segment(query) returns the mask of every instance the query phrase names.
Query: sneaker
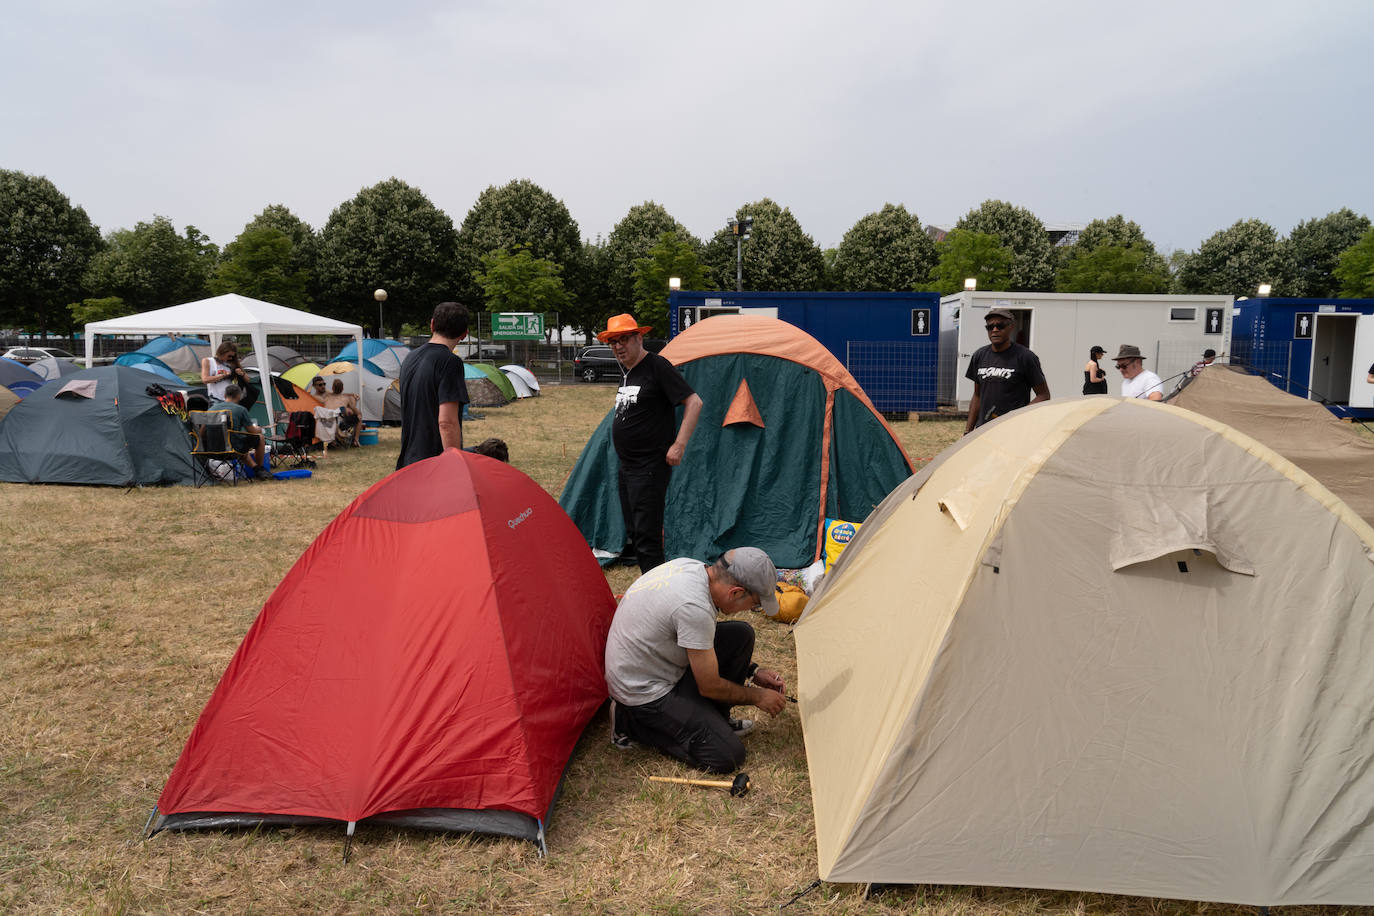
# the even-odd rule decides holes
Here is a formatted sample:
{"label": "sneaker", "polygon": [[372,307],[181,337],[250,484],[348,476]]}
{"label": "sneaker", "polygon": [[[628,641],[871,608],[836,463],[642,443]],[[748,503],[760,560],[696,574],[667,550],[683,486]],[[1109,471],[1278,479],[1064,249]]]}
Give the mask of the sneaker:
{"label": "sneaker", "polygon": [[750,733],[754,728],[756,724],[754,720],[745,718],[733,718],[729,720],[729,724],[732,730],[737,737],[743,737]]}
{"label": "sneaker", "polygon": [[272,479],[273,477],[272,472],[267,469],[259,466],[255,471],[254,475],[257,479],[262,480]]}
{"label": "sneaker", "polygon": [[627,750],[639,747],[638,743],[634,741],[627,734],[617,731],[616,724],[617,703],[611,699],[609,709],[609,713],[611,737],[611,745],[620,750]]}

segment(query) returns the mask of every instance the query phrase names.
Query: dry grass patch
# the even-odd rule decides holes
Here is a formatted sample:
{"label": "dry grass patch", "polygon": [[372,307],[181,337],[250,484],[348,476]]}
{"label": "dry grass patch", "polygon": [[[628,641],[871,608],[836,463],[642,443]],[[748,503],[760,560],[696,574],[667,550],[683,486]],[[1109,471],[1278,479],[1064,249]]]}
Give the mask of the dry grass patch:
{"label": "dry grass patch", "polygon": [[[686,775],[686,769],[646,751],[613,751],[604,716],[593,724],[573,760],[549,835],[550,856],[541,862],[530,843],[360,827],[349,865],[342,864],[343,830],[310,828],[253,832],[165,834],[144,842],[139,834],[191,727],[258,610],[292,564],[335,515],[394,466],[400,432],[383,428],[379,447],[332,451],[311,479],[230,487],[121,490],[0,484],[0,546],[8,601],[0,614],[0,908],[8,912],[366,912],[453,911],[539,913],[753,913],[771,911],[812,882],[817,870],[804,747],[794,706],[749,737],[753,793],[740,800],[716,790],[649,783],[648,775]],[[896,891],[866,902],[854,886],[824,884],[785,912],[958,914],[1250,912],[1239,908],[1036,891],[924,887]],[[589,436],[609,408],[613,389],[602,384],[546,387],[544,396],[486,413],[464,430],[470,443],[494,434],[509,441],[513,462],[556,496]],[[962,433],[962,421],[895,424],[912,458],[930,458]],[[756,617],[760,658],[796,677],[790,629]],[[635,573],[619,567],[607,574],[613,591],[623,592]]]}

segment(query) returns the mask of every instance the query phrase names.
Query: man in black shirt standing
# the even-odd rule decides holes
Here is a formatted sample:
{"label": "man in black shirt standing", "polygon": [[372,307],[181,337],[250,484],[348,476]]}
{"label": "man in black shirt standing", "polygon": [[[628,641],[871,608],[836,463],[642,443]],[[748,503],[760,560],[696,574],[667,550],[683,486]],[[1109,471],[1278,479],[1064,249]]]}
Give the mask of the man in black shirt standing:
{"label": "man in black shirt standing", "polygon": [[456,302],[444,302],[435,307],[430,323],[432,336],[428,342],[407,354],[399,373],[402,413],[401,451],[397,461],[397,469],[441,453],[448,447],[462,448],[461,412],[468,399],[463,362],[452,350],[467,333],[469,317],[466,307]]}
{"label": "man in black shirt standing", "polygon": [[1049,399],[1050,392],[1038,358],[1032,351],[1013,340],[1016,328],[1014,314],[1009,309],[993,308],[986,314],[985,325],[990,345],[979,348],[972,356],[966,375],[975,385],[969,408],[966,433],[1012,410]]}
{"label": "man in black shirt standing", "polygon": [[[702,401],[668,360],[643,348],[643,336],[651,327],[641,327],[630,314],[612,316],[605,331],[598,333],[598,339],[609,344],[621,367],[624,378],[616,396],[612,438],[619,462],[618,489],[628,540],[633,547],[642,574],[664,562],[663,522],[666,496],[672,467],[680,464],[702,409]],[[680,428],[675,424],[675,407],[680,404],[685,408]]]}

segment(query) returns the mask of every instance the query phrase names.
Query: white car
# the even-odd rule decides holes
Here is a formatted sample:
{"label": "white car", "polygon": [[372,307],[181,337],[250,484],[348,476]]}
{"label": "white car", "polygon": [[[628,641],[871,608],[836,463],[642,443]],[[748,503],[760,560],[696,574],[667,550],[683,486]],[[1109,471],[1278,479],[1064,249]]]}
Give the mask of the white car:
{"label": "white car", "polygon": [[13,347],[4,352],[0,356],[26,364],[36,362],[50,357],[61,360],[73,360],[78,359],[75,355],[60,348],[48,347]]}

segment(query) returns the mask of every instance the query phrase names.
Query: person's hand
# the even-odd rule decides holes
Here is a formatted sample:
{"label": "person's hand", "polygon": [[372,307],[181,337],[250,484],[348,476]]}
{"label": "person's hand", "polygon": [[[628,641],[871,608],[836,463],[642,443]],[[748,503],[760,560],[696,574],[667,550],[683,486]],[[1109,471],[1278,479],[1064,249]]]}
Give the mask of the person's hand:
{"label": "person's hand", "polygon": [[755,687],[756,697],[753,705],[771,715],[776,715],[784,710],[786,701],[784,694],[767,687]]}
{"label": "person's hand", "polygon": [[665,459],[667,464],[671,466],[676,466],[680,465],[685,450],[683,446],[675,442],[668,450]]}
{"label": "person's hand", "polygon": [[753,679],[758,686],[775,691],[781,694],[785,694],[785,683],[782,677],[776,672],[770,669],[759,668],[754,671]]}

